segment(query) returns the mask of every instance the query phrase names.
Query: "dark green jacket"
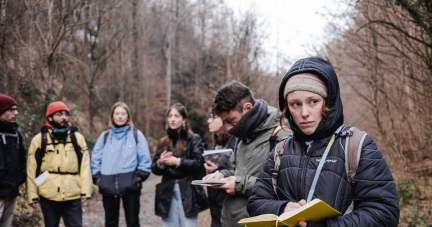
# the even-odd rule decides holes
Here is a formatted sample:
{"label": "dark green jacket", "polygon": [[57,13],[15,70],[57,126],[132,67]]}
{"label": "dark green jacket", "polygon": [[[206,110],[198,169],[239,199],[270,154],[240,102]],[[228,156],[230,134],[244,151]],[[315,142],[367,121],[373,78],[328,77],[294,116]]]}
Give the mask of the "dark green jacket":
{"label": "dark green jacket", "polygon": [[[236,147],[234,151],[234,157],[233,170],[223,170],[220,172],[226,176],[224,177],[236,176],[235,191],[235,195],[228,195],[225,200],[223,205],[221,222],[224,227],[241,226],[237,223],[240,219],[249,217],[246,207],[247,201],[252,192],[256,180],[270,152],[270,144],[269,140],[275,130],[279,125],[279,118],[281,114],[275,107],[268,106],[268,117],[262,124],[255,129],[245,142],[241,141],[236,141]],[[281,130],[280,129],[276,135],[280,138],[291,136],[293,133]]]}

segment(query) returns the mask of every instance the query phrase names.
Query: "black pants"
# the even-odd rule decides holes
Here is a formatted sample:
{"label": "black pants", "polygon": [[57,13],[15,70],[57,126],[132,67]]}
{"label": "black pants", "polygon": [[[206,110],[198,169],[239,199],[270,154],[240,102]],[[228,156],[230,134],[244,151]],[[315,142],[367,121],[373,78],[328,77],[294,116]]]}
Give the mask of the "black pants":
{"label": "black pants", "polygon": [[81,199],[72,200],[66,201],[54,201],[50,200],[40,197],[40,203],[42,210],[43,215],[45,224],[46,227],[59,227],[60,218],[63,217],[63,220],[66,227],[82,227],[82,206]]}
{"label": "black pants", "polygon": [[223,204],[224,201],[227,195],[226,191],[222,189],[214,189],[208,186],[207,190],[208,194],[209,206],[212,219],[211,226],[212,227],[222,227],[221,222],[221,215]]}
{"label": "black pants", "polygon": [[[139,220],[140,198],[140,191],[136,191],[122,196],[123,205],[127,227],[139,227]],[[107,196],[103,195],[103,204],[105,211],[105,227],[118,227],[119,220],[120,198],[115,198],[111,196]]]}

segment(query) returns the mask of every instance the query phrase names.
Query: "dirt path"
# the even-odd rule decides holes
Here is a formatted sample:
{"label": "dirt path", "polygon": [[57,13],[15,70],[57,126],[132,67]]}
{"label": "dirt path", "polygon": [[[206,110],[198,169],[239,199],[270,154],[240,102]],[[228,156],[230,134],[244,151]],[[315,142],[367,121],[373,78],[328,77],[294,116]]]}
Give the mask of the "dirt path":
{"label": "dirt path", "polygon": [[[141,193],[140,202],[141,203],[140,210],[140,227],[152,227],[161,226],[161,218],[154,214],[154,207],[155,185],[161,181],[161,177],[151,174],[149,178],[143,183],[143,188]],[[96,185],[91,200],[87,201],[83,206],[83,225],[86,226],[93,227],[104,226],[105,223],[104,218],[104,211],[102,201],[102,196],[98,192]],[[205,211],[200,213],[198,217],[199,226],[202,227],[210,226],[211,219],[209,210],[208,209]],[[126,226],[126,220],[125,222],[123,207],[120,210],[120,217],[119,226]]]}

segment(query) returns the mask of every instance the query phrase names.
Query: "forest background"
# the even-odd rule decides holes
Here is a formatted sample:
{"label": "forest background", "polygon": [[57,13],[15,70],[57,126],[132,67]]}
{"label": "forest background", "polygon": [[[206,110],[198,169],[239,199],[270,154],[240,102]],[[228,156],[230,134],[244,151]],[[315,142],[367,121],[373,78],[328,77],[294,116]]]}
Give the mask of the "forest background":
{"label": "forest background", "polygon": [[[165,119],[167,108],[176,101],[186,105],[193,131],[201,135],[208,144],[212,143],[206,122],[211,102],[218,88],[228,81],[238,80],[250,87],[256,98],[265,99],[270,105],[277,106],[277,90],[280,81],[295,59],[283,58],[277,70],[269,70],[265,63],[266,53],[262,46],[266,42],[265,25],[253,10],[245,10],[239,17],[221,0],[0,0],[0,93],[15,97],[20,107],[19,124],[27,145],[43,124],[46,107],[51,101],[62,100],[72,108],[71,122],[84,134],[90,147],[107,126],[111,105],[117,101],[125,101],[131,109],[135,126],[145,133],[153,152],[155,143],[165,134]],[[394,175],[401,207],[400,226],[432,226],[432,206],[431,191],[432,161],[431,147],[432,131],[432,2],[424,0],[335,0],[334,4],[343,5],[345,10],[325,14],[330,19],[327,29],[330,38],[324,45],[310,50],[310,55],[320,56],[330,61],[338,73],[344,105],[345,124],[358,127],[368,132],[378,144]],[[41,215],[28,206],[23,197],[18,202],[19,208],[13,225],[25,226]]]}

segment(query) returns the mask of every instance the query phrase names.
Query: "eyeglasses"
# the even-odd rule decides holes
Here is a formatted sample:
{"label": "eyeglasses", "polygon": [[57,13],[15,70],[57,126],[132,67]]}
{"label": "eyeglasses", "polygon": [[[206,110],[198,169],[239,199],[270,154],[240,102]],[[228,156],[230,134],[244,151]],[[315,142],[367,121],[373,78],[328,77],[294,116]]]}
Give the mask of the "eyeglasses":
{"label": "eyeglasses", "polygon": [[19,112],[19,108],[18,107],[14,108],[10,107],[12,108],[9,108],[8,111],[10,111],[12,113],[16,112],[17,114]]}
{"label": "eyeglasses", "polygon": [[53,114],[58,117],[62,117],[64,115],[67,117],[69,117],[70,114],[67,112],[62,112],[64,113],[60,112],[56,112],[58,113]]}

